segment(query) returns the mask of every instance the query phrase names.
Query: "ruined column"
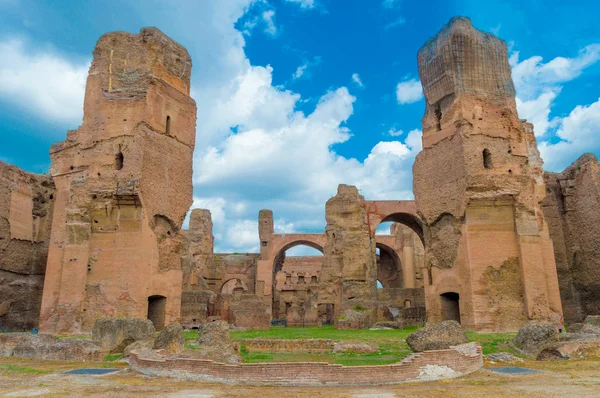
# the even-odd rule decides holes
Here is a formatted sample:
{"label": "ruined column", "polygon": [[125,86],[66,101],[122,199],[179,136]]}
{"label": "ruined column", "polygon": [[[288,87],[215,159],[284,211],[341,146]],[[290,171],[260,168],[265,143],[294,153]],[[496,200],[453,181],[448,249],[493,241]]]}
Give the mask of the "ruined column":
{"label": "ruined column", "polygon": [[214,237],[212,232],[213,226],[210,210],[204,209],[193,209],[190,214],[189,230],[184,231],[185,247],[183,251],[182,260],[183,282],[182,286],[180,323],[186,327],[197,327],[203,323],[209,315],[210,306],[216,303],[216,294],[209,289],[203,275],[213,265],[214,247]]}
{"label": "ruined column", "polygon": [[85,332],[91,329],[95,320],[100,317],[131,317],[146,318],[150,312],[161,318],[156,324],[166,324],[179,320],[182,277],[180,256],[183,240],[180,229],[186,213],[192,202],[192,158],[195,140],[196,105],[190,95],[191,58],[184,48],[155,28],[144,28],[137,34],[115,32],[102,35],[95,48],[86,87],[83,124],[76,131],[69,131],[65,141],[51,146],[51,173],[56,185],[56,201],[40,320],[41,330],[49,332]]}
{"label": "ruined column", "polygon": [[423,150],[417,157],[413,170],[415,198],[418,212],[425,224],[425,258],[428,275],[425,282],[428,321],[437,321],[459,312],[461,324],[475,330],[516,330],[530,319],[548,320],[561,324],[562,310],[558,292],[555,262],[547,227],[540,205],[545,193],[541,162],[531,124],[519,120],[506,45],[502,40],[473,28],[469,19],[458,17],[453,19],[418,51],[419,72],[426,101],[426,112],[423,118]]}
{"label": "ruined column", "polygon": [[260,243],[260,259],[257,265],[257,273],[255,290],[258,297],[263,297],[265,305],[267,305],[270,316],[272,311],[273,289],[275,282],[273,264],[269,261],[271,248],[271,242],[274,232],[274,227],[273,214],[272,210],[263,209],[259,211],[258,222],[258,228]]}
{"label": "ruined column", "polygon": [[337,195],[328,200],[326,204],[326,234],[327,240],[324,250],[324,258],[319,283],[319,304],[333,304],[336,318],[343,311],[358,305],[368,307],[377,297],[377,270],[375,254],[375,242],[372,241],[363,197],[359,195],[357,187],[339,184]]}

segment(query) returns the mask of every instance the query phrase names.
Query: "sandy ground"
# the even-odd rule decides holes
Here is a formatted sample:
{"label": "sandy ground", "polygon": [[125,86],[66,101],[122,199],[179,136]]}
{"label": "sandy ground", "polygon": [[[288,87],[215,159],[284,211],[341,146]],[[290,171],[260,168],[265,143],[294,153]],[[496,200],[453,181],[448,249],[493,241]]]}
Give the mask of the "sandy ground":
{"label": "sandy ground", "polygon": [[113,375],[99,376],[84,376],[64,375],[63,371],[84,367],[107,367],[107,363],[74,363],[13,358],[0,358],[0,397],[17,397],[32,396],[55,397],[71,396],[100,397],[123,396],[137,397],[146,396],[173,397],[283,397],[287,398],[300,397],[474,397],[484,396],[499,397],[600,397],[600,360],[586,360],[551,362],[539,362],[527,361],[517,366],[544,370],[540,374],[514,376],[501,374],[485,369],[457,379],[434,382],[410,383],[391,386],[363,387],[262,387],[236,386],[180,381],[167,378],[143,376],[126,368],[124,363],[114,365],[123,369]]}

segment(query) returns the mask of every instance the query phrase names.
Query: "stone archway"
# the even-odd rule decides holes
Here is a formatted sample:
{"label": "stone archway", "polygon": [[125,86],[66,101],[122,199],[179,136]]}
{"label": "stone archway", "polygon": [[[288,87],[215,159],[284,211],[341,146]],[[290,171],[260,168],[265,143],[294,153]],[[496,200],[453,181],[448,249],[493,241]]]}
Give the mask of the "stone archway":
{"label": "stone archway", "polygon": [[391,247],[382,243],[376,243],[376,248],[380,250],[377,256],[377,279],[381,284],[383,288],[400,288],[404,287],[404,276],[402,262],[397,252]]}

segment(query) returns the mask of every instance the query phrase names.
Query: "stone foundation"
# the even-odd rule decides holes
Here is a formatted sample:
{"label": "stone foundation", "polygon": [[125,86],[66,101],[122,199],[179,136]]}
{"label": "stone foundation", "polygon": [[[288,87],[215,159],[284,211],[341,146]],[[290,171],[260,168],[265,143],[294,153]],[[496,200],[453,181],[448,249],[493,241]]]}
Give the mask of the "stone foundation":
{"label": "stone foundation", "polygon": [[408,382],[429,381],[458,377],[475,371],[483,367],[483,360],[480,346],[471,343],[453,349],[430,351],[414,354],[396,364],[375,366],[347,366],[323,363],[264,363],[231,365],[205,360],[166,357],[162,360],[141,358],[138,353],[132,353],[128,360],[131,367],[144,374],[160,376],[168,376],[195,381],[224,383],[229,384],[307,386],[364,386],[396,384]]}

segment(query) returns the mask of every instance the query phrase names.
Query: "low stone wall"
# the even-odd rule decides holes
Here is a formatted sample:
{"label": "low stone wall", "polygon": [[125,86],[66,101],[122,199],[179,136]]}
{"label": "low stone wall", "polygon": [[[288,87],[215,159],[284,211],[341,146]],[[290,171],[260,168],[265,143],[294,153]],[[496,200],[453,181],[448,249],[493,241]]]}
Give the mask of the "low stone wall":
{"label": "low stone wall", "polygon": [[346,366],[324,363],[267,363],[228,365],[207,360],[167,357],[161,360],[142,358],[135,352],[127,359],[132,368],[145,374],[161,376],[170,376],[189,380],[232,384],[317,386],[328,385],[353,385],[357,386],[394,384],[419,381],[428,381],[458,377],[477,370],[483,367],[481,348],[478,344],[471,343],[451,349],[431,351],[414,354],[395,364],[375,366]]}
{"label": "low stone wall", "polygon": [[243,341],[243,344],[246,350],[250,352],[262,351],[267,352],[331,352],[335,341],[327,339],[310,339],[306,340],[280,339],[248,339]]}

